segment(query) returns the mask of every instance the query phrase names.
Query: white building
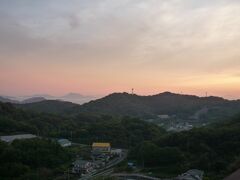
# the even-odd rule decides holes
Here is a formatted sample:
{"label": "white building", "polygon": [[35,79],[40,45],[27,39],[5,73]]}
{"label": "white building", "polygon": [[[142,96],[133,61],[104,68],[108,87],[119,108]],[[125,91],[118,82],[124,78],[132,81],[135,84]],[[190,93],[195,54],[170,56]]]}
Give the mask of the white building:
{"label": "white building", "polygon": [[20,135],[16,135],[4,136],[0,136],[1,141],[8,142],[6,143],[11,143],[15,140],[28,139],[36,138],[38,136],[31,134],[18,134]]}
{"label": "white building", "polygon": [[158,118],[163,119],[169,119],[171,117],[168,115],[158,115]]}
{"label": "white building", "polygon": [[67,139],[59,139],[58,142],[62,147],[68,147],[72,145],[71,141],[70,141]]}
{"label": "white building", "polygon": [[114,155],[118,156],[122,156],[122,149],[111,149],[111,154]]}

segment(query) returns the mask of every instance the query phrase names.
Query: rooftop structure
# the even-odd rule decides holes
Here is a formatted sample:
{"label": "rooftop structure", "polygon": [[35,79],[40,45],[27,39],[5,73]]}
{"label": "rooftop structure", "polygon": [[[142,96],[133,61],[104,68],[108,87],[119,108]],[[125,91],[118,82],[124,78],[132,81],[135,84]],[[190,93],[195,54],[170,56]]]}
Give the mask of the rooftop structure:
{"label": "rooftop structure", "polygon": [[169,119],[171,117],[168,115],[158,115],[158,118],[163,119]]}
{"label": "rooftop structure", "polygon": [[11,143],[15,140],[28,139],[36,138],[38,136],[31,134],[18,134],[20,135],[16,135],[4,136],[0,136],[1,141],[8,142],[6,143]]}
{"label": "rooftop structure", "polygon": [[94,142],[92,145],[92,147],[110,147],[110,143],[98,143]]}
{"label": "rooftop structure", "polygon": [[90,173],[93,169],[93,164],[91,162],[84,160],[78,159],[80,160],[76,160],[73,164],[73,167],[72,172],[75,173],[82,174],[86,174]]}
{"label": "rooftop structure", "polygon": [[67,139],[59,139],[58,142],[62,147],[67,147],[72,145],[71,141],[70,141]]}
{"label": "rooftop structure", "polygon": [[111,147],[110,143],[103,143],[95,142],[92,144],[92,148],[93,152],[109,153],[110,153],[111,149]]}
{"label": "rooftop structure", "polygon": [[121,156],[122,154],[122,149],[111,149],[111,154],[114,155]]}
{"label": "rooftop structure", "polygon": [[204,172],[200,170],[195,169],[191,169],[193,170],[190,170],[183,174],[177,177],[176,180],[202,180],[203,178],[203,176]]}

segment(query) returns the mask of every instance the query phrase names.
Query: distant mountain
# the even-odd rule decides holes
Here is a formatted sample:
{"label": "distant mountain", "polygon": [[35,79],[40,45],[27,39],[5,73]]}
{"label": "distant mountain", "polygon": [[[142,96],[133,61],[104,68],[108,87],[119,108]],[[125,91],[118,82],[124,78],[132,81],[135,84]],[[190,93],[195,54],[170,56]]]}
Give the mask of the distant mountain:
{"label": "distant mountain", "polygon": [[0,102],[5,102],[6,104],[6,102],[15,104],[18,103],[19,103],[19,101],[13,100],[9,98],[0,96]]}
{"label": "distant mountain", "polygon": [[69,93],[65,95],[60,98],[74,99],[80,98],[84,98],[86,97],[82,95],[77,93]]}
{"label": "distant mountain", "polygon": [[21,100],[21,104],[35,103],[38,102],[45,101],[46,99],[42,97],[31,97],[33,98],[26,99],[22,101]]}
{"label": "distant mountain", "polygon": [[28,98],[24,100],[14,100],[16,99],[15,97],[11,97],[11,100],[10,98],[2,97],[0,95],[0,102],[8,102],[14,104],[25,104],[38,102],[46,100],[45,98],[41,97],[34,97]]}
{"label": "distant mountain", "polygon": [[69,102],[62,101],[56,100],[42,100],[44,101],[34,102],[35,103],[19,104],[15,105],[15,106],[24,110],[29,110],[35,112],[41,112],[55,114],[69,114],[73,113],[74,108],[79,106],[79,105]]}
{"label": "distant mountain", "polygon": [[47,94],[35,94],[31,96],[28,97],[42,97],[46,99],[54,99],[55,97],[51,95]]}
{"label": "distant mountain", "polygon": [[58,97],[57,99],[65,101],[74,102],[72,103],[81,104],[86,103],[92,100],[95,100],[96,98],[97,97],[90,96],[86,96],[76,93],[70,93],[68,94],[67,94],[61,97]]}
{"label": "distant mountain", "polygon": [[[3,99],[2,102],[22,103],[29,103],[41,101],[46,100],[57,100],[66,101],[78,104],[83,104],[89,102],[89,101],[97,99],[96,97],[90,96],[86,96],[76,93],[69,93],[63,96],[53,96],[46,94],[38,94],[26,96],[21,96],[11,97],[3,96],[1,97],[5,99]],[[1,98],[0,100],[1,101]]]}
{"label": "distant mountain", "polygon": [[[120,116],[126,116],[139,117],[145,119],[156,119],[162,115],[167,115],[170,117],[177,117],[174,119],[179,119],[184,120],[186,119],[196,121],[206,122],[230,117],[240,112],[240,101],[232,101],[224,99],[220,97],[201,97],[190,95],[186,95],[176,94],[168,92],[164,92],[156,95],[148,96],[140,96],[135,94],[121,93],[114,93],[100,99],[91,101],[82,105],[75,104],[63,101],[55,100],[42,101],[40,102],[23,105],[19,106],[23,108],[41,112],[64,114],[70,115],[83,113],[86,114],[105,115]],[[74,97],[80,95],[71,94],[67,97]]]}

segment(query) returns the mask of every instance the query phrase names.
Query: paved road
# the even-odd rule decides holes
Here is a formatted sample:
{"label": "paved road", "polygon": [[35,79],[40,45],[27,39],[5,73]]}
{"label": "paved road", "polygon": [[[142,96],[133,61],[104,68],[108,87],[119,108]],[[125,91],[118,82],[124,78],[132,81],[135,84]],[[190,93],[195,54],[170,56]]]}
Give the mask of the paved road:
{"label": "paved road", "polygon": [[153,177],[148,176],[140,174],[133,174],[119,173],[115,173],[117,174],[113,174],[110,176],[117,177],[127,179],[135,179],[150,180],[160,180],[159,178]]}
{"label": "paved road", "polygon": [[95,178],[101,176],[107,176],[113,173],[115,171],[113,170],[115,169],[112,168],[108,169],[97,174],[92,176],[91,178]]}
{"label": "paved road", "polygon": [[86,180],[91,179],[95,177],[106,175],[108,175],[112,173],[113,171],[113,167],[117,165],[123,161],[125,159],[126,159],[128,151],[127,150],[123,150],[122,156],[118,158],[116,158],[112,160],[108,163],[106,167],[103,168],[98,170],[97,172],[92,172],[94,173],[89,174],[86,176],[80,178],[79,180]]}

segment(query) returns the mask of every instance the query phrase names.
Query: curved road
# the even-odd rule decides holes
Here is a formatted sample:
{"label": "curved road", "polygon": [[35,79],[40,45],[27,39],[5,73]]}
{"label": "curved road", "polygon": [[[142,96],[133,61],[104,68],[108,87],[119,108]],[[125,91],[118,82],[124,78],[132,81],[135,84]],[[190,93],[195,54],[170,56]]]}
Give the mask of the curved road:
{"label": "curved road", "polygon": [[147,176],[140,174],[131,174],[122,173],[118,173],[110,175],[113,177],[125,178],[123,179],[128,178],[132,179],[133,178],[140,179],[144,180],[142,179],[147,180],[161,180],[159,178]]}
{"label": "curved road", "polygon": [[112,173],[113,171],[113,167],[117,165],[122,162],[122,161],[126,159],[128,151],[127,150],[123,150],[122,155],[121,157],[114,159],[107,164],[107,166],[101,169],[100,169],[96,172],[94,172],[85,176],[80,178],[79,180],[86,180],[94,178],[99,176],[108,175]]}

